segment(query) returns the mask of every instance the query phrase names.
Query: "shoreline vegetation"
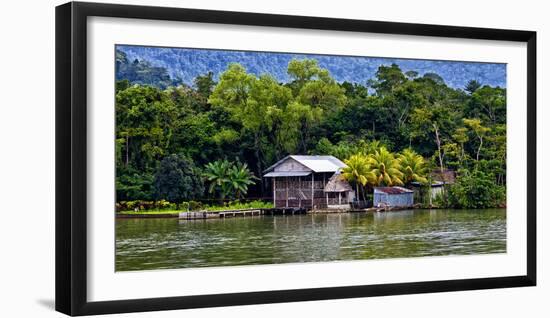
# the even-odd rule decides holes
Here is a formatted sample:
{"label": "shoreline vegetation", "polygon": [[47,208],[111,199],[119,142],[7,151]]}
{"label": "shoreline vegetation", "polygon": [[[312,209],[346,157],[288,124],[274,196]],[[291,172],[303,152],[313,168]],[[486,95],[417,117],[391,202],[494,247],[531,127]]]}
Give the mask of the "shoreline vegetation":
{"label": "shoreline vegetation", "polygon": [[[338,82],[314,59],[292,59],[287,66],[288,82],[279,82],[270,74],[256,75],[249,72],[240,64],[232,63],[220,74],[207,73],[196,77],[192,86],[171,79],[166,69],[142,60],[130,61],[122,51],[116,51],[116,212],[130,214],[174,214],[183,211],[192,211],[249,208],[266,208],[270,203],[265,202],[273,193],[270,183],[262,176],[265,169],[290,154],[335,156],[348,166],[341,171],[343,178],[354,188],[356,200],[370,201],[375,187],[401,186],[411,189],[416,187],[415,202],[423,207],[476,209],[506,206],[506,88],[485,85],[473,79],[463,88],[452,88],[436,73],[419,74],[414,71],[403,72],[397,64],[379,66],[374,77],[360,83]],[[451,185],[436,177],[450,170],[456,178]],[[431,195],[434,182],[444,182],[443,192],[436,196]],[[246,202],[250,197],[262,200]]]}
{"label": "shoreline vegetation", "polygon": [[[185,208],[189,205],[188,204],[178,205],[174,204],[170,204],[171,208],[175,206],[178,208],[174,208],[158,209],[160,208],[146,210],[138,207],[134,210],[124,210],[116,211],[117,216],[137,216],[151,217],[156,215],[165,217],[169,215],[176,217],[181,213],[186,212],[218,212],[263,209],[274,209],[274,205],[272,203],[259,200],[248,202],[230,202],[225,205],[218,205],[208,206],[196,205],[194,210]],[[368,208],[355,210],[351,209],[345,210],[327,210],[327,213],[341,213],[364,212],[371,212],[409,210],[430,210],[447,209],[449,208],[432,205],[431,207],[419,204],[415,204],[413,207],[384,209],[376,208]],[[506,209],[506,205],[499,205],[492,208]],[[322,213],[322,211],[317,210],[309,212],[313,213]],[[136,206],[140,206],[140,202],[135,202]],[[145,204],[150,204],[153,202],[145,202]],[[480,210],[486,208],[479,208]]]}
{"label": "shoreline vegetation", "polygon": [[[158,208],[148,209],[143,208],[144,204],[138,201],[132,203],[130,206],[135,206],[135,210],[123,210],[117,211],[117,214],[138,215],[170,214],[178,214],[182,212],[213,212],[231,210],[260,209],[266,209],[273,208],[273,203],[256,200],[248,202],[228,202],[228,204],[222,205],[203,205],[198,202],[189,204],[191,203],[186,202],[178,205],[173,203],[164,202],[160,203],[154,202],[143,202],[147,205],[156,205]],[[159,208],[159,206],[165,206],[165,208]]]}

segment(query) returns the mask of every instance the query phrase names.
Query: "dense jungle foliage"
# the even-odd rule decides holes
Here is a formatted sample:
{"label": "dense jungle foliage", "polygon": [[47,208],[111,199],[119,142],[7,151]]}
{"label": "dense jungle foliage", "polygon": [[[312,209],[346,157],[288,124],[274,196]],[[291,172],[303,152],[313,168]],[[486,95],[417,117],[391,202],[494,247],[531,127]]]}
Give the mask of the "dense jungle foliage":
{"label": "dense jungle foliage", "polygon": [[[337,81],[313,59],[290,60],[286,71],[290,80],[282,84],[269,74],[255,75],[236,62],[232,64],[217,78],[210,72],[196,77],[192,85],[181,84],[181,80],[171,78],[164,67],[154,67],[143,61],[129,61],[123,52],[117,52],[117,78],[124,78],[116,82],[116,201],[145,200],[166,200],[177,203],[193,200],[214,202],[229,199],[269,197],[268,185],[261,178],[263,170],[288,154],[311,154],[334,155],[352,167],[365,170],[362,178],[350,168],[344,173],[360,194],[377,185],[410,185],[414,180],[424,184],[431,180],[430,171],[452,169],[458,172],[456,188],[450,190],[442,205],[458,207],[484,207],[503,204],[506,179],[506,88],[484,86],[472,79],[462,90],[449,87],[438,74],[428,73],[421,76],[415,71],[403,72],[396,64],[379,67],[374,78],[368,79],[362,84]],[[474,197],[482,203],[471,203]]]}

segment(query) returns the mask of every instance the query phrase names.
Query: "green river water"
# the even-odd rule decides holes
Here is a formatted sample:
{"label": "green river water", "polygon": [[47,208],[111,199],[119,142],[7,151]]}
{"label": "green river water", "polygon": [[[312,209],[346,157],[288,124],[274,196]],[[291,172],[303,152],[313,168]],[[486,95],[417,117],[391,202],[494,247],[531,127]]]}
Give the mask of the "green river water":
{"label": "green river water", "polygon": [[361,260],[366,259],[497,253],[506,253],[506,209],[488,209],[484,210],[411,210],[382,213],[355,213],[244,217],[193,221],[173,219],[116,219],[116,271],[122,271],[241,265],[310,262],[322,262],[338,260]]}

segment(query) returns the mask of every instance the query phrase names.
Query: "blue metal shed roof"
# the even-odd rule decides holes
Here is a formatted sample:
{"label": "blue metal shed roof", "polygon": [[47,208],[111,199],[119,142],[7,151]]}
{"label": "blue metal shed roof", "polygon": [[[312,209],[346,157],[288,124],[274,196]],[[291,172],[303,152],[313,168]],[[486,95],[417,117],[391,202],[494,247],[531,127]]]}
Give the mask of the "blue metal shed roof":
{"label": "blue metal shed roof", "polygon": [[379,193],[394,194],[413,193],[414,191],[409,189],[397,186],[393,186],[395,187],[375,187],[374,189],[374,193]]}

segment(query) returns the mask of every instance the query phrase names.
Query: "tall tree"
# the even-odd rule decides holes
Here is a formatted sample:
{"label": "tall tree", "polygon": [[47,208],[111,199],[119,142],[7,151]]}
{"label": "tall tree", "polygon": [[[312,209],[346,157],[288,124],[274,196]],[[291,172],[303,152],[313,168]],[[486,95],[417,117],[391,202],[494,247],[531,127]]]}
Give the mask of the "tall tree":
{"label": "tall tree", "polygon": [[285,109],[284,117],[281,127],[280,134],[281,138],[285,140],[286,147],[284,148],[290,153],[299,153],[306,154],[310,144],[310,136],[313,125],[319,121],[322,117],[323,111],[319,108],[297,102],[291,102]]}
{"label": "tall tree", "polygon": [[403,84],[407,81],[406,77],[402,72],[400,68],[397,64],[392,64],[388,66],[383,65],[379,67],[376,73],[375,78],[369,82],[370,86],[374,89],[379,96],[383,96],[393,93],[394,89]]}
{"label": "tall tree", "polygon": [[115,99],[116,119],[116,134],[118,139],[124,139],[120,154],[124,157],[123,161],[126,166],[131,165],[139,169],[155,169],[157,161],[163,157],[172,140],[172,136],[177,112],[174,104],[167,94],[154,87],[146,86],[133,86],[118,92]]}
{"label": "tall tree", "polygon": [[314,107],[319,107],[326,111],[334,111],[344,106],[346,101],[345,90],[332,78],[327,70],[319,67],[317,61],[312,59],[294,60],[289,61],[288,73],[293,81],[289,85],[292,89],[297,102]]}
{"label": "tall tree", "polygon": [[480,153],[482,149],[484,138],[486,135],[490,130],[490,128],[483,126],[480,119],[474,118],[476,119],[463,119],[464,124],[472,130],[476,136],[479,142],[476,153],[476,161],[479,161]]}
{"label": "tall tree", "polygon": [[435,146],[435,152],[439,165],[441,171],[443,171],[445,166],[444,160],[445,154],[444,150],[445,150],[444,144],[450,140],[450,133],[455,129],[459,115],[452,106],[440,103],[434,103],[436,104],[415,108],[411,117],[411,121],[413,129],[411,135],[413,139],[419,139],[430,138]]}
{"label": "tall tree", "polygon": [[462,163],[466,155],[465,152],[465,144],[469,141],[468,130],[466,127],[460,127],[456,129],[455,128],[455,132],[452,136],[453,139],[460,145],[459,147],[459,151],[460,153],[458,157],[459,157],[459,164],[463,164]]}
{"label": "tall tree", "polygon": [[468,117],[473,118],[479,118],[492,125],[506,123],[506,90],[498,87],[483,86],[472,93],[470,102],[468,106]]}
{"label": "tall tree", "polygon": [[212,91],[216,84],[213,78],[214,74],[210,70],[209,72],[203,75],[201,75],[197,76],[194,80],[194,85],[198,94],[202,97],[202,99],[206,101],[212,92]]}
{"label": "tall tree", "polygon": [[478,89],[482,86],[481,85],[477,80],[470,80],[467,84],[464,89],[466,91],[471,95],[472,94]]}
{"label": "tall tree", "polygon": [[[264,151],[266,147],[263,143],[267,133],[271,128],[268,124],[270,123],[269,118],[266,114],[269,107],[284,107],[291,97],[290,90],[280,85],[270,76],[264,75],[259,78],[247,73],[245,69],[239,64],[232,64],[220,77],[219,81],[210,97],[209,101],[213,106],[227,109],[233,120],[242,127],[241,134],[251,136],[252,140],[251,150],[254,152],[256,167],[256,174],[261,175],[263,169]],[[261,189],[263,190],[263,180]]]}
{"label": "tall tree", "polygon": [[156,199],[164,199],[173,202],[180,202],[200,198],[204,192],[204,188],[200,172],[194,164],[192,160],[185,156],[172,154],[166,157],[161,161],[156,173],[154,181],[155,195]]}

